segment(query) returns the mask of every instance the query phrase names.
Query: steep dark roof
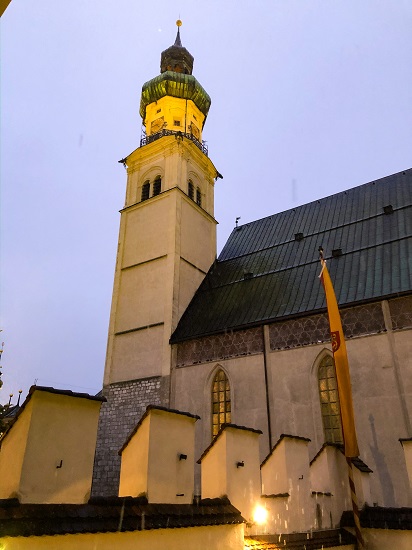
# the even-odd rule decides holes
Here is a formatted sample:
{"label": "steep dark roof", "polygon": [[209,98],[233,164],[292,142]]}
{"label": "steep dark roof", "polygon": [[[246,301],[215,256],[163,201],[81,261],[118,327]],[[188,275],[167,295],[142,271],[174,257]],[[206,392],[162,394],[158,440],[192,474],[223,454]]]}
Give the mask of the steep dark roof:
{"label": "steep dark roof", "polygon": [[181,319],[171,339],[172,343],[219,332],[319,312],[325,309],[325,296],[319,280],[318,246],[323,246],[339,304],[345,306],[408,293],[412,291],[412,216],[411,209],[412,169],[404,171],[257,221],[235,228],[217,260],[210,270]]}
{"label": "steep dark roof", "polygon": [[[370,507],[365,505],[360,514],[360,520],[362,528],[381,529],[412,530],[412,508],[396,508]],[[354,526],[353,513],[347,511],[343,513],[341,520],[341,527],[350,527]]]}
{"label": "steep dark roof", "polygon": [[101,498],[92,499],[86,504],[20,504],[17,499],[0,500],[0,537],[55,535],[85,533],[131,531],[216,525],[240,524],[244,522],[239,511],[227,499],[205,499],[195,504],[148,504],[144,497],[115,497]]}

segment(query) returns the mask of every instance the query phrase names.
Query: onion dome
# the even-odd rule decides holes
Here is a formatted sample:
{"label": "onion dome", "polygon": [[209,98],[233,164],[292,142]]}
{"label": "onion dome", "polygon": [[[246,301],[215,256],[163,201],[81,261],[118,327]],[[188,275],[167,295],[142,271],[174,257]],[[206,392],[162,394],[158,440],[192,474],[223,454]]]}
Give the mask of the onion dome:
{"label": "onion dome", "polygon": [[168,71],[170,71],[192,75],[194,58],[187,49],[182,46],[180,35],[180,27],[182,23],[179,19],[177,22],[178,28],[175,43],[167,49],[161,53],[161,60],[160,67],[161,73]]}
{"label": "onion dome", "polygon": [[143,85],[140,106],[140,115],[145,121],[146,106],[166,96],[192,100],[201,112],[207,117],[211,102],[210,97],[192,74],[194,57],[181,45],[180,31],[181,21],[177,20],[178,29],[175,43],[161,54],[161,74],[147,82]]}

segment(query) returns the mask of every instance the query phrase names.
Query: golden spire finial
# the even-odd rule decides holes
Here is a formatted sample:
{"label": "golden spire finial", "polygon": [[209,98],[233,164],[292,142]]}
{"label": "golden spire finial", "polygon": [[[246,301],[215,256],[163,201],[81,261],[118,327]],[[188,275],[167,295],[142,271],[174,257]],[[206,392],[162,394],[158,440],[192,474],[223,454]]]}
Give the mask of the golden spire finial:
{"label": "golden spire finial", "polygon": [[176,24],[178,27],[182,26],[182,22],[179,18],[176,22]]}

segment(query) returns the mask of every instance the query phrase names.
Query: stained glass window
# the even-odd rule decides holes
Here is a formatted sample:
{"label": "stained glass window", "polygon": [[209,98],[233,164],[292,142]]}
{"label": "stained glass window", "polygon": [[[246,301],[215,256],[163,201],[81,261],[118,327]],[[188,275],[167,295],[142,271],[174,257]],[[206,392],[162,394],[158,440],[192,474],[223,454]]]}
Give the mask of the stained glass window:
{"label": "stained glass window", "polygon": [[219,369],[214,378],[212,386],[212,435],[215,437],[224,423],[231,423],[231,404],[229,380],[223,370]]}
{"label": "stained glass window", "polygon": [[320,400],[322,417],[325,436],[325,441],[331,443],[343,443],[341,424],[340,404],[338,394],[334,361],[332,357],[328,355],[320,363],[318,371],[318,377]]}

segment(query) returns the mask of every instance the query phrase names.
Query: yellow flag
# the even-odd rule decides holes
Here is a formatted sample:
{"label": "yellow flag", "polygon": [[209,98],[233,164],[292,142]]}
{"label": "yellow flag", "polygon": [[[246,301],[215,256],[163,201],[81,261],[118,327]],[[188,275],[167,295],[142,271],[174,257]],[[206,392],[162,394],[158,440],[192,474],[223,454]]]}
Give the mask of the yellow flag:
{"label": "yellow flag", "polygon": [[345,343],[340,315],[334,290],[326,264],[325,259],[321,259],[322,268],[320,278],[323,284],[325,290],[333,354],[335,365],[340,406],[344,441],[345,453],[345,457],[357,457],[359,453],[356,434],[351,387],[349,368]]}

